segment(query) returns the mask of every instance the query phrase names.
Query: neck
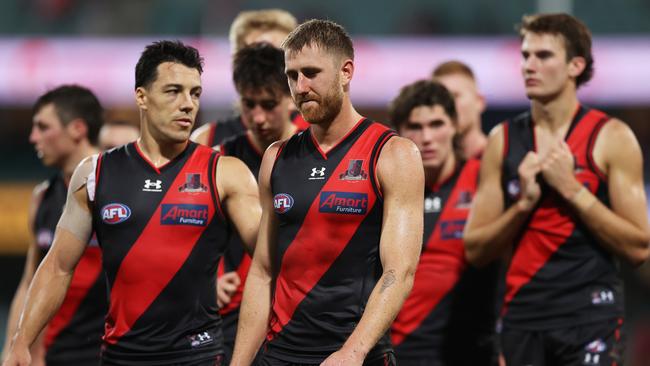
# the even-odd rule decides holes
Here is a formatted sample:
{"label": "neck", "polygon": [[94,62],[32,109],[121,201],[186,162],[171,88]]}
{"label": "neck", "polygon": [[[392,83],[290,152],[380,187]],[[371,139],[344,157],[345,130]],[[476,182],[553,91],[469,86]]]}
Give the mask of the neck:
{"label": "neck", "polygon": [[429,187],[439,186],[452,175],[455,169],[456,163],[456,158],[453,152],[450,152],[448,158],[438,167],[431,167],[425,168],[425,184]]}
{"label": "neck", "polygon": [[280,136],[277,140],[271,141],[267,141],[260,138],[259,136],[252,132],[252,129],[248,129],[247,133],[251,141],[256,148],[263,153],[273,142],[277,141],[281,141],[286,139],[290,137],[297,131],[297,127],[291,122],[287,121],[283,130]]}
{"label": "neck", "polygon": [[484,150],[487,144],[487,138],[478,125],[472,128],[468,131],[462,136],[462,146],[464,155],[466,158],[470,158],[479,156]]}
{"label": "neck", "polygon": [[63,165],[61,170],[65,183],[68,184],[70,180],[75,169],[81,161],[87,157],[92,155],[98,153],[98,149],[94,146],[90,144],[88,140],[83,140],[79,145],[72,154],[68,157]]}
{"label": "neck", "polygon": [[326,151],[335,146],[363,117],[353,107],[346,92],[344,97],[342,107],[340,112],[332,121],[320,124],[312,124],[311,127],[312,133],[321,148]]}
{"label": "neck", "polygon": [[573,117],[579,105],[576,93],[574,89],[567,87],[559,95],[549,100],[544,100],[534,99],[531,103],[531,113],[536,125],[546,127],[552,131],[556,131],[570,124]]}
{"label": "neck", "polygon": [[188,144],[188,140],[179,143],[173,142],[159,143],[161,142],[155,140],[150,134],[144,134],[144,132],[136,142],[141,151],[154,166],[159,167],[167,163],[184,151]]}

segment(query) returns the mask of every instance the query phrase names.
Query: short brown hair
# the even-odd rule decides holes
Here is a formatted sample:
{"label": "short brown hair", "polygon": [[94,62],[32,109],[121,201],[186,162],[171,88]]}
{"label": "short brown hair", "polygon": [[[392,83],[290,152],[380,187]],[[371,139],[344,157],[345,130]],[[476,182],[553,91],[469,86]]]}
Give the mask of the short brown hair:
{"label": "short brown hair", "polygon": [[239,13],[231,25],[229,33],[229,39],[233,54],[245,47],[244,40],[249,33],[254,30],[270,31],[275,30],[279,30],[288,33],[295,29],[298,23],[295,17],[287,11],[280,9],[266,9],[262,10],[243,11]]}
{"label": "short brown hair", "polygon": [[282,48],[290,53],[299,52],[305,46],[313,45],[323,49],[354,60],[354,52],[353,43],[349,35],[341,25],[327,20],[312,19],[301,24],[289,34],[282,44]]}
{"label": "short brown hair", "polygon": [[522,38],[528,33],[561,35],[564,40],[567,57],[567,62],[574,57],[580,57],[584,58],[586,63],[585,68],[581,74],[576,78],[576,88],[586,83],[593,77],[594,71],[593,64],[594,62],[591,48],[592,44],[591,33],[585,24],[576,18],[570,15],[562,13],[546,14],[524,15],[522,18],[522,23],[517,26],[519,33]]}
{"label": "short brown hair", "polygon": [[440,64],[433,70],[432,75],[432,79],[438,78],[443,76],[460,74],[468,77],[473,80],[475,80],[474,74],[471,68],[466,64],[460,61],[456,60],[450,60]]}

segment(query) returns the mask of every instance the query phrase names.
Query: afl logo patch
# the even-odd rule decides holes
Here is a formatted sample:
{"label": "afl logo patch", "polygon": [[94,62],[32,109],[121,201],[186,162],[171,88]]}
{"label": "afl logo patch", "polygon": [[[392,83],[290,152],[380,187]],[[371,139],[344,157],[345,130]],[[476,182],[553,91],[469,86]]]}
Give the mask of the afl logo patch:
{"label": "afl logo patch", "polygon": [[101,209],[102,221],[107,224],[118,224],[127,220],[131,216],[131,211],[129,207],[123,204],[117,203],[113,203],[106,205]]}
{"label": "afl logo patch", "polygon": [[290,210],[294,204],[294,200],[292,196],[288,194],[283,193],[279,193],[274,196],[274,206],[275,212],[279,214],[283,214]]}

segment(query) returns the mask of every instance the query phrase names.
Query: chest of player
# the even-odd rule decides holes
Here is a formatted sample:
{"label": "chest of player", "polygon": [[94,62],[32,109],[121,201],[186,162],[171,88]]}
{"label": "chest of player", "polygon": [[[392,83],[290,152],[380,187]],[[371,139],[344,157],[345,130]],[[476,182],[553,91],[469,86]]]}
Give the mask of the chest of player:
{"label": "chest of player", "polygon": [[146,228],[152,230],[157,228],[162,232],[171,230],[188,234],[203,231],[209,226],[217,209],[211,187],[209,163],[210,154],[194,154],[185,159],[180,159],[159,170],[146,165],[137,156],[130,159],[121,159],[119,155],[115,156],[108,155],[102,159],[99,168],[94,205],[94,220],[100,241],[107,238],[119,238],[136,235]]}
{"label": "chest of player", "polygon": [[464,258],[463,234],[473,199],[475,195],[479,166],[478,161],[469,161],[453,177],[439,188],[425,188],[424,211],[424,230],[423,253],[432,253],[436,255],[448,255],[455,258]]}
{"label": "chest of player", "polygon": [[[599,169],[594,162],[592,154],[596,138],[601,127],[609,118],[601,112],[582,108],[578,112],[567,134],[565,141],[569,148],[574,159],[574,173],[577,180],[602,201],[607,202],[607,196],[604,190],[606,179],[605,175]],[[530,119],[521,119],[508,122],[503,164],[502,187],[507,207],[517,201],[520,195],[520,184],[518,174],[518,168],[528,151],[548,150],[548,146],[538,148],[537,144],[544,143],[536,138],[533,125]],[[540,173],[537,181],[540,182],[544,199],[541,201],[540,208],[557,207],[561,199],[544,181]]]}
{"label": "chest of player", "polygon": [[277,161],[274,170],[272,188],[275,212],[280,220],[281,225],[297,224],[304,221],[307,216],[317,217],[319,222],[323,224],[344,225],[348,222],[361,220],[372,210],[377,201],[377,195],[373,188],[369,174],[369,153],[365,151],[358,151],[357,153],[347,154],[341,159],[302,159],[282,158]]}

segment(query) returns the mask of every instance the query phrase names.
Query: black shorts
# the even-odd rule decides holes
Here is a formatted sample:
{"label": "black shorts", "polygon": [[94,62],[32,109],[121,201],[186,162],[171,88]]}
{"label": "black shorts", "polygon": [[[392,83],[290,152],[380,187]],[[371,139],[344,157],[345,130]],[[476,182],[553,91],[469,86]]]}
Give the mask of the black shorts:
{"label": "black shorts", "polygon": [[[171,363],[166,366],[224,366],[228,365],[224,361],[224,355],[217,355],[212,358],[205,360],[192,361],[180,363]],[[110,366],[117,365],[103,360],[100,364],[100,366]]]}
{"label": "black shorts", "polygon": [[[260,366],[317,366],[321,363],[310,364],[312,363],[296,363],[282,360],[278,359],[267,354],[260,357],[258,361],[253,365]],[[397,365],[394,354],[391,351],[373,359],[368,359],[362,364],[365,366],[395,366]]]}
{"label": "black shorts", "polygon": [[501,337],[502,341],[501,345],[506,364],[510,366],[543,366],[547,365],[578,366],[607,366],[623,364],[623,344],[621,331],[622,319],[612,319],[601,322],[559,329],[539,331],[534,331],[508,328],[504,327]]}

